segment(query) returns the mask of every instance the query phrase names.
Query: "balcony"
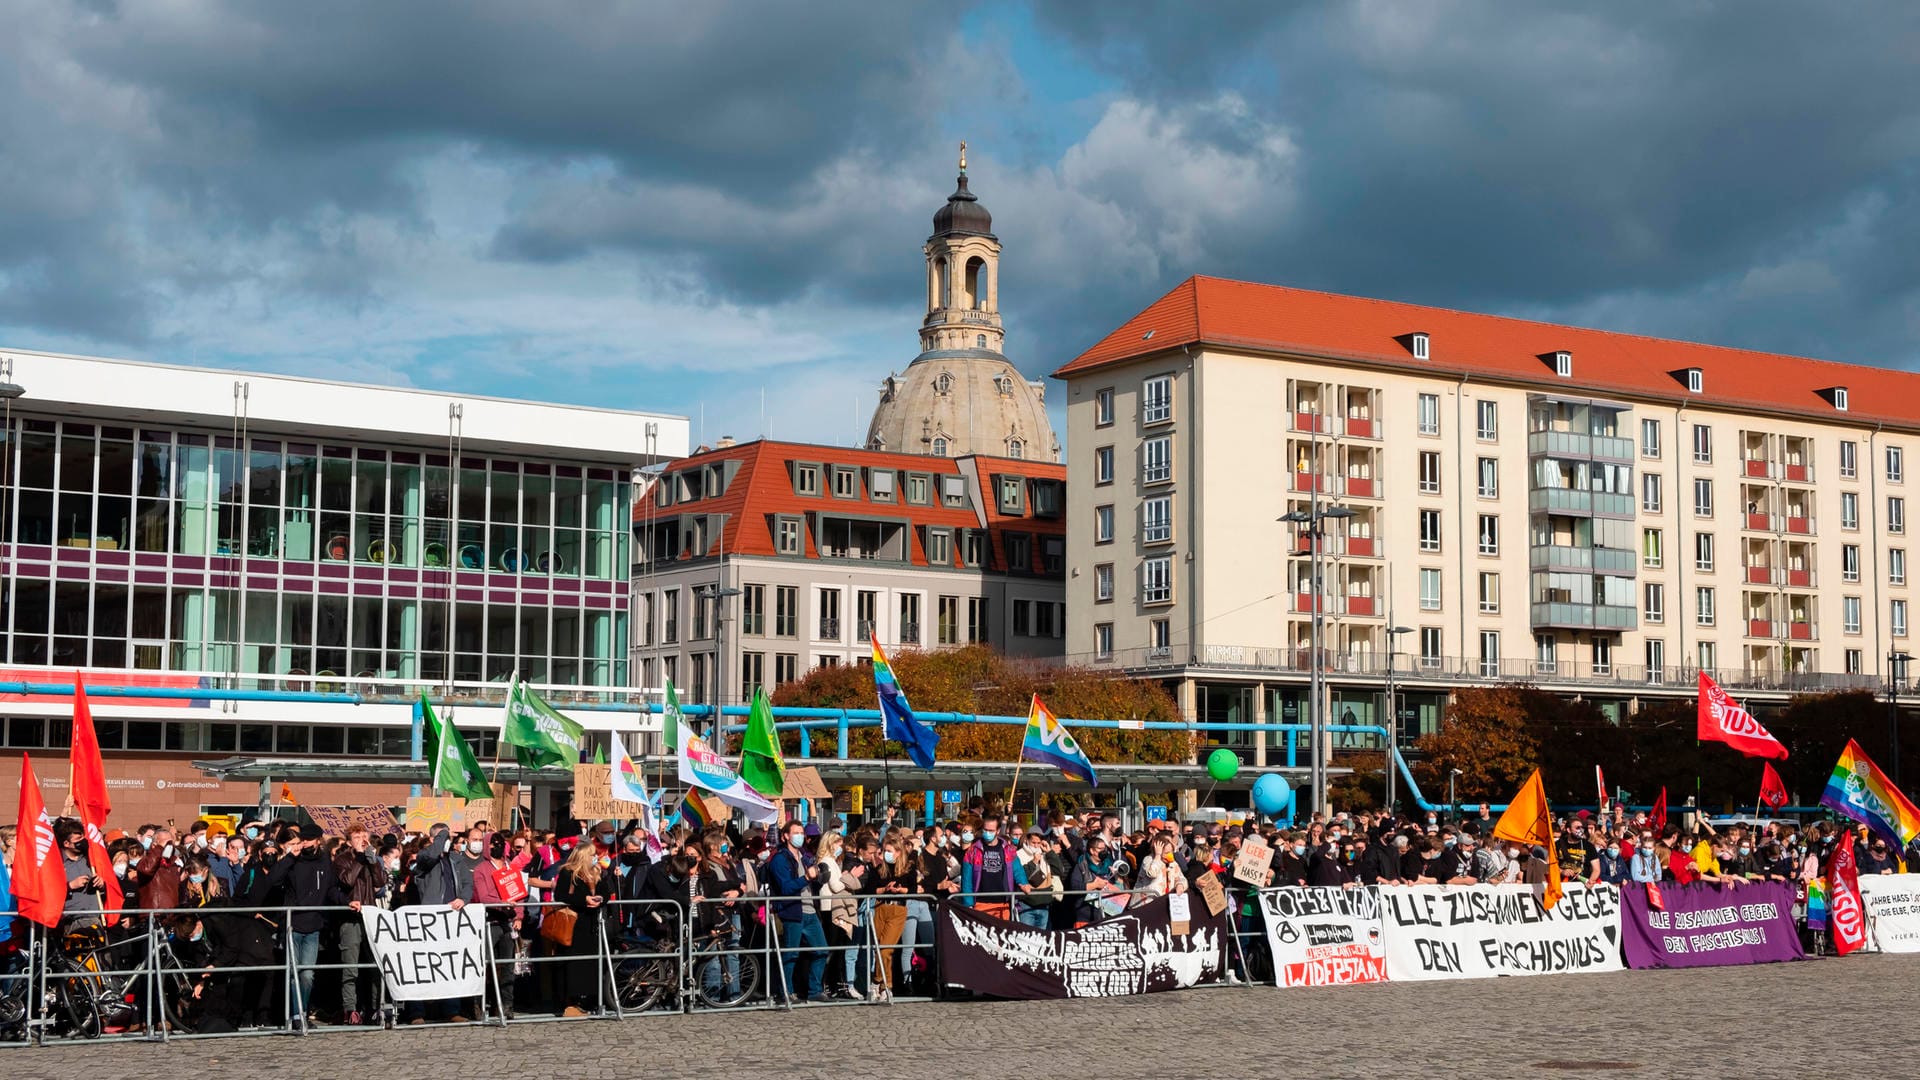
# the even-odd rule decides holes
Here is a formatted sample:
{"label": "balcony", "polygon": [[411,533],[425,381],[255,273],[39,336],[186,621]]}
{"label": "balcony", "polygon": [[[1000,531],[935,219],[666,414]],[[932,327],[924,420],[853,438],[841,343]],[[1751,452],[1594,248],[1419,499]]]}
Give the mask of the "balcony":
{"label": "balcony", "polygon": [[876,623],[872,620],[862,619],[856,621],[856,634],[859,641],[868,641],[876,637]]}
{"label": "balcony", "polygon": [[1376,497],[1377,489],[1375,479],[1370,477],[1360,477],[1348,476],[1345,481],[1345,494],[1354,497]]}
{"label": "balcony", "polygon": [[1602,547],[1584,547],[1565,545],[1534,545],[1530,552],[1530,568],[1538,570],[1598,571],[1604,573],[1632,575],[1637,572],[1637,557],[1632,551]]}
{"label": "balcony", "polygon": [[1785,573],[1785,584],[1792,588],[1813,588],[1815,584],[1815,575],[1813,571],[1805,569],[1787,569]]}
{"label": "balcony", "polygon": [[1788,629],[1788,638],[1792,640],[1814,640],[1816,636],[1816,629],[1814,623],[1803,621],[1791,621],[1786,624]]}
{"label": "balcony", "polygon": [[1529,507],[1531,511],[1568,514],[1591,515],[1593,508],[1592,493],[1585,490],[1568,488],[1536,488],[1529,493]]}
{"label": "balcony", "polygon": [[[1329,595],[1321,598],[1320,614],[1325,615],[1337,615],[1345,612],[1348,598],[1340,595]],[[1309,592],[1297,592],[1294,597],[1292,610],[1296,613],[1312,614],[1313,610],[1313,595]]]}
{"label": "balcony", "polygon": [[906,645],[918,645],[920,641],[920,628],[918,622],[902,622],[899,634],[899,643]]}
{"label": "balcony", "polygon": [[1350,556],[1369,557],[1377,557],[1381,554],[1378,539],[1372,536],[1356,536],[1350,535],[1344,538],[1345,554]]}
{"label": "balcony", "polygon": [[1348,417],[1345,421],[1345,432],[1348,436],[1372,439],[1381,438],[1381,426],[1378,421],[1370,418],[1356,417]]}
{"label": "balcony", "polygon": [[1772,474],[1772,470],[1769,462],[1761,458],[1748,458],[1743,461],[1743,476],[1757,478],[1769,478]]}
{"label": "balcony", "polygon": [[1530,456],[1562,457],[1576,459],[1596,458],[1629,462],[1635,460],[1635,447],[1630,439],[1605,435],[1590,435],[1569,431],[1546,430],[1530,432],[1528,436],[1528,451]]}
{"label": "balcony", "polygon": [[1369,595],[1349,595],[1346,599],[1347,614],[1357,616],[1374,616],[1382,613],[1377,598]]}
{"label": "balcony", "polygon": [[1292,490],[1296,492],[1308,493],[1335,494],[1338,486],[1336,477],[1324,475],[1316,475],[1310,472],[1297,470],[1293,473]]}
{"label": "balcony", "polygon": [[1638,610],[1631,606],[1623,606],[1554,602],[1536,602],[1531,605],[1531,624],[1536,627],[1581,629],[1632,630],[1637,624]]}
{"label": "balcony", "polygon": [[823,640],[836,641],[840,639],[841,622],[838,617],[822,617],[819,621],[819,632],[818,637]]}
{"label": "balcony", "polygon": [[1293,414],[1292,430],[1300,432],[1332,434],[1334,430],[1333,419],[1314,411],[1296,410]]}
{"label": "balcony", "polygon": [[1814,520],[1807,516],[1796,516],[1789,514],[1784,518],[1786,531],[1791,534],[1810,535],[1814,532]]}
{"label": "balcony", "polygon": [[1790,482],[1801,483],[1812,483],[1813,479],[1811,466],[1803,464],[1788,463],[1783,466],[1784,479]]}
{"label": "balcony", "polygon": [[1773,567],[1761,565],[1750,565],[1745,568],[1744,578],[1748,584],[1771,585],[1780,584],[1783,578],[1783,571]]}
{"label": "balcony", "polygon": [[1772,515],[1760,512],[1747,512],[1743,518],[1744,529],[1748,531],[1769,532],[1774,531]]}
{"label": "balcony", "polygon": [[1757,638],[1775,639],[1783,636],[1782,629],[1783,623],[1764,618],[1748,618],[1747,623],[1746,637]]}

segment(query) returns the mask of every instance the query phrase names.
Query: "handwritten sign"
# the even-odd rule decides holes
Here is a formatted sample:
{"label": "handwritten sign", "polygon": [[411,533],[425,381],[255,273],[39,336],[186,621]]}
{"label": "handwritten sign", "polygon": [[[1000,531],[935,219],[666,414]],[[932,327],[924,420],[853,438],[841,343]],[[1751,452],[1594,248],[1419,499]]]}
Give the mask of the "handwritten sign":
{"label": "handwritten sign", "polygon": [[640,816],[641,807],[639,803],[613,798],[610,776],[611,766],[604,764],[580,763],[573,766],[574,786],[572,800],[572,817],[586,821],[612,820],[621,821]]}
{"label": "handwritten sign", "polygon": [[1194,887],[1200,894],[1211,916],[1218,917],[1226,911],[1228,903],[1223,883],[1215,872],[1208,870],[1194,879]]}
{"label": "handwritten sign", "polygon": [[816,767],[791,767],[786,770],[782,795],[782,799],[818,799],[831,798],[831,793],[820,777]]}
{"label": "handwritten sign", "polygon": [[452,830],[459,830],[465,827],[463,800],[454,797],[436,796],[421,796],[408,798],[405,813],[405,827],[407,831],[425,833],[437,824],[445,824]]}
{"label": "handwritten sign", "polygon": [[413,906],[391,911],[367,904],[360,909],[366,940],[381,971],[390,998],[399,1002],[481,996],[485,989],[485,906],[471,903],[457,910],[444,906]]}
{"label": "handwritten sign", "polygon": [[1274,850],[1260,837],[1248,837],[1234,861],[1233,874],[1236,880],[1257,886],[1265,886],[1272,880],[1271,864]]}
{"label": "handwritten sign", "polygon": [[356,827],[365,827],[371,837],[378,838],[400,830],[388,807],[382,806],[345,807],[322,806],[303,807],[316,825],[329,835],[345,837]]}
{"label": "handwritten sign", "polygon": [[1183,893],[1174,893],[1167,896],[1171,933],[1175,935],[1185,935],[1189,933],[1191,916],[1190,897]]}
{"label": "handwritten sign", "polygon": [[516,784],[494,783],[492,787],[495,796],[491,799],[468,800],[462,810],[467,828],[471,828],[484,821],[490,830],[505,830],[511,828],[511,817],[518,804],[518,790]]}

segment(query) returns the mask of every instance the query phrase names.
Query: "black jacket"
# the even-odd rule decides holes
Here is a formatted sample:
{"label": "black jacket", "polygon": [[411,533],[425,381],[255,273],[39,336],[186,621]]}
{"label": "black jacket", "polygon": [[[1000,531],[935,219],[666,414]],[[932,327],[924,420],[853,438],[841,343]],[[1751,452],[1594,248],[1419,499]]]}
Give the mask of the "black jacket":
{"label": "black jacket", "polygon": [[[340,905],[344,902],[334,864],[316,843],[296,857],[283,857],[254,884],[256,895],[269,896],[278,893],[277,902],[299,909],[314,909]],[[292,930],[298,933],[316,933],[324,927],[331,913],[319,910],[295,910],[292,916]]]}

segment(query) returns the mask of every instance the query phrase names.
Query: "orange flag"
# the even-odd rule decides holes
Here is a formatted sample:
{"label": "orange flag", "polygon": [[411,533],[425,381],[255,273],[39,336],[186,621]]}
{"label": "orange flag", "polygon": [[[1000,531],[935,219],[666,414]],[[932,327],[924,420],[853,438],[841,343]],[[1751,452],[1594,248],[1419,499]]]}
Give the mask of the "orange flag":
{"label": "orange flag", "polygon": [[1563,893],[1552,828],[1552,818],[1540,772],[1537,768],[1510,803],[1494,827],[1493,834],[1495,838],[1530,846],[1535,845],[1543,846],[1547,852],[1548,876],[1543,903],[1549,910],[1558,903]]}
{"label": "orange flag", "polygon": [[118,920],[117,912],[124,906],[122,881],[113,871],[112,860],[105,847],[104,824],[111,809],[101,754],[81,676],[76,671],[73,720],[70,741],[70,793],[85,829],[90,867],[103,884],[101,898],[106,926],[114,926]]}
{"label": "orange flag", "polygon": [[288,805],[298,806],[298,804],[290,784],[283,781],[280,790],[280,797],[282,801]]}
{"label": "orange flag", "polygon": [[21,916],[42,926],[53,927],[61,921],[67,892],[67,883],[62,856],[55,841],[52,819],[45,808],[39,783],[31,767],[29,755],[22,753],[18,823],[11,887]]}

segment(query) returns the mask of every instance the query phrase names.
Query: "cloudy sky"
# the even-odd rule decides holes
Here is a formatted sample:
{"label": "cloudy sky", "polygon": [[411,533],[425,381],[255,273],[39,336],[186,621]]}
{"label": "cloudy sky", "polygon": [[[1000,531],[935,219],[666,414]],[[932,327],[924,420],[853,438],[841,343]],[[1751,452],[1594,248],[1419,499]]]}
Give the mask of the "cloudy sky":
{"label": "cloudy sky", "polygon": [[971,175],[1005,245],[1002,297],[1013,359],[1035,376],[1059,364],[1191,273],[1209,273],[1894,366],[1920,362],[1920,7],[1907,0],[1845,7],[1760,0],[1517,4],[1435,0],[965,3],[960,0],[533,4],[490,0],[255,4],[214,0],[0,1],[0,344],[672,411],[705,418],[695,437],[760,434],[763,392],[773,435],[845,443],[862,430],[878,379],[917,351],[922,243],[952,180],[955,142],[969,140]]}

